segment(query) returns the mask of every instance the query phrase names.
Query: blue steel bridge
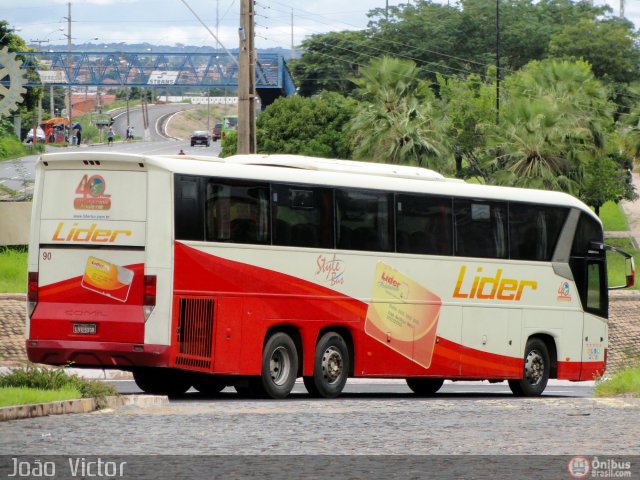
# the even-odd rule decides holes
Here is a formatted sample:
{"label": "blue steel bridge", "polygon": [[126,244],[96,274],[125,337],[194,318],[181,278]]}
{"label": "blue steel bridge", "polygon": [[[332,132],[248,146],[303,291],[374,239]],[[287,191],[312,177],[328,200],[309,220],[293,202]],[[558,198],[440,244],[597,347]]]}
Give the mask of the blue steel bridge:
{"label": "blue steel bridge", "polygon": [[[121,87],[128,86],[151,87],[167,87],[236,88],[238,84],[238,65],[224,52],[202,53],[105,52],[76,51],[68,52],[57,51],[55,52],[18,52],[18,56],[24,60],[20,70],[26,70],[27,87],[42,86],[86,86]],[[279,97],[292,95],[296,92],[293,79],[282,56],[275,54],[258,54],[256,65],[256,90],[264,107]],[[41,79],[41,75],[46,75],[45,82]]]}

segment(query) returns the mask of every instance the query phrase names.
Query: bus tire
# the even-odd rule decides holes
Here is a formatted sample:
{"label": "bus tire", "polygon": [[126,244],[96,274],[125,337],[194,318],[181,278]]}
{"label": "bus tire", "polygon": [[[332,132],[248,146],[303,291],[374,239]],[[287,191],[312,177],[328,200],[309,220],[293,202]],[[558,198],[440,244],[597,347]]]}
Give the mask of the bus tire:
{"label": "bus tire", "polygon": [[444,379],[434,378],[407,378],[406,382],[409,388],[416,394],[422,396],[430,396],[435,394],[442,386],[444,382]]}
{"label": "bus tire", "polygon": [[524,359],[524,367],[523,378],[519,380],[508,380],[509,386],[513,394],[517,396],[524,396],[529,397],[541,395],[545,389],[549,378],[551,366],[550,358],[546,344],[540,338],[530,338],[526,345]]}
{"label": "bus tire", "polygon": [[349,351],[347,345],[342,336],[335,332],[328,332],[321,337],[316,346],[314,358],[314,372],[313,377],[308,377],[304,379],[308,391],[311,396],[327,398],[334,398],[340,395],[343,390],[348,378],[350,367]]}
{"label": "bus tire", "polygon": [[258,393],[258,390],[262,390],[267,398],[280,399],[287,397],[293,388],[297,377],[298,365],[298,359],[297,350],[293,341],[286,333],[279,332],[272,335],[266,343],[263,350],[262,363],[262,369],[258,384],[252,385],[252,389]]}
{"label": "bus tire", "polygon": [[133,370],[133,375],[135,383],[143,392],[148,393],[164,395],[181,395],[191,388],[191,383],[187,374],[182,372],[165,368],[145,368]]}
{"label": "bus tire", "polygon": [[226,386],[226,382],[214,376],[200,376],[193,381],[193,387],[199,392],[208,395],[216,395],[220,393]]}
{"label": "bus tire", "polygon": [[318,398],[320,397],[320,394],[315,384],[315,381],[313,376],[306,376],[304,377],[303,378],[303,382],[307,391],[311,397]]}

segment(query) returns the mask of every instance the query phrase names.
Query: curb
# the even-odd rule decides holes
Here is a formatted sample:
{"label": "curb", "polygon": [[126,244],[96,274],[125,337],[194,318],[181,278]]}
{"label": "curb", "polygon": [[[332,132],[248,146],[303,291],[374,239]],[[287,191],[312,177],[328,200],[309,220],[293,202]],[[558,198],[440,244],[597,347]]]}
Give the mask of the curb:
{"label": "curb", "polygon": [[74,413],[87,413],[106,408],[114,408],[133,405],[140,407],[144,407],[168,405],[168,397],[155,395],[123,395],[121,396],[111,396],[106,398],[105,406],[99,407],[95,398],[89,398],[51,402],[47,403],[12,406],[0,408],[0,422],[19,419]]}

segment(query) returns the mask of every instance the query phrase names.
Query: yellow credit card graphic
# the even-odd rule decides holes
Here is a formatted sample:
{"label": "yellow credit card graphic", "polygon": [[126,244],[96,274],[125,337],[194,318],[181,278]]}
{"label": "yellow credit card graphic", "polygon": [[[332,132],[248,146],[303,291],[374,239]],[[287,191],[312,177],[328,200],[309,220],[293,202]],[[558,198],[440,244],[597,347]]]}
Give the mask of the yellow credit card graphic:
{"label": "yellow credit card graphic", "polygon": [[94,257],[89,257],[87,261],[81,285],[87,289],[120,301],[126,302],[134,276],[134,272],[131,270]]}
{"label": "yellow credit card graphic", "polygon": [[380,341],[399,353],[426,368],[430,366],[436,339],[437,324],[442,301],[439,297],[412,279],[380,261],[376,267],[372,293],[372,301],[368,308],[365,324],[365,332],[370,336]]}

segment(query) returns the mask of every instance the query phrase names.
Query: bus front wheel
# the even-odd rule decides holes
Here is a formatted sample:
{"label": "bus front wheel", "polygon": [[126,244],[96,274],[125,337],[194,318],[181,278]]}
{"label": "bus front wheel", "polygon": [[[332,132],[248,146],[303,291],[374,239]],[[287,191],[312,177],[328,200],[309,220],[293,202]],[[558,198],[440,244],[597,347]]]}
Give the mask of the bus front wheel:
{"label": "bus front wheel", "polygon": [[297,350],[293,341],[290,336],[285,333],[280,332],[272,335],[266,343],[263,350],[262,363],[262,370],[259,379],[260,386],[266,396],[273,399],[281,399],[287,397],[293,388],[297,377],[298,365],[298,359]]}
{"label": "bus front wheel", "polygon": [[338,333],[332,332],[328,332],[321,337],[316,347],[314,359],[314,373],[312,377],[303,377],[304,383],[310,395],[316,397],[333,398],[338,396],[343,390],[347,380],[350,368],[349,351],[345,341]]}
{"label": "bus front wheel", "polygon": [[407,384],[412,391],[416,394],[422,396],[430,396],[436,393],[442,386],[444,382],[444,379],[432,378],[407,378],[406,380]]}
{"label": "bus front wheel", "polygon": [[549,378],[551,366],[550,358],[546,344],[540,338],[530,338],[526,345],[524,359],[524,367],[523,378],[519,380],[509,380],[509,386],[514,395],[519,396],[540,396],[545,389]]}

